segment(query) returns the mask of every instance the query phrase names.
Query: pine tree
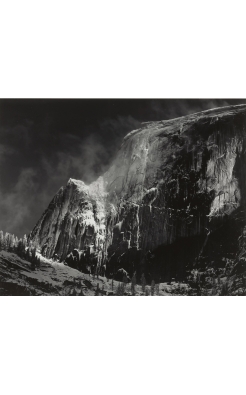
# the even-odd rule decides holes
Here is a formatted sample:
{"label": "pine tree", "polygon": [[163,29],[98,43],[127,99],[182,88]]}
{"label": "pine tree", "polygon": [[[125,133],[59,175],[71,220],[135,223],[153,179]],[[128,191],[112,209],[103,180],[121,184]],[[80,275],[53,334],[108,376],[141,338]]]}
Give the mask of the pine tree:
{"label": "pine tree", "polygon": [[118,285],[116,292],[116,295],[119,296],[123,296],[124,294],[124,284],[119,282]]}
{"label": "pine tree", "polygon": [[127,282],[127,277],[125,273],[124,272],[123,279],[123,284],[124,292],[126,290]]}
{"label": "pine tree", "polygon": [[99,283],[97,283],[97,287],[95,292],[95,296],[99,296],[100,288],[99,287]]}
{"label": "pine tree", "polygon": [[31,260],[31,267],[30,265],[31,269],[31,270],[35,270],[36,268],[35,262]]}
{"label": "pine tree", "polygon": [[136,275],[134,272],[131,282],[131,289],[132,295],[135,295],[135,291],[136,279]]}
{"label": "pine tree", "polygon": [[5,249],[5,244],[3,232],[1,229],[0,234],[0,251]]}
{"label": "pine tree", "polygon": [[9,249],[10,251],[14,251],[15,242],[15,238],[14,234],[10,234],[9,237]]}
{"label": "pine tree", "polygon": [[217,293],[216,285],[216,281],[215,277],[213,277],[212,284],[213,284],[212,289],[212,294],[214,297]]}
{"label": "pine tree", "polygon": [[22,240],[21,238],[18,242],[17,248],[16,251],[17,255],[21,256],[22,252]]}
{"label": "pine tree", "polygon": [[25,250],[25,259],[29,261],[30,262],[32,262],[32,252],[30,247],[27,247]]}
{"label": "pine tree", "polygon": [[38,268],[40,267],[40,260],[37,255],[35,255],[34,260],[35,267]]}
{"label": "pine tree", "polygon": [[41,264],[41,259],[37,257],[37,267],[40,268]]}
{"label": "pine tree", "polygon": [[120,290],[121,292],[120,288],[120,284],[119,282],[116,290],[116,295],[119,296],[120,296]]}
{"label": "pine tree", "polygon": [[217,293],[216,287],[214,286],[213,285],[212,292],[212,296],[215,296]]}
{"label": "pine tree", "polygon": [[155,288],[155,282],[156,281],[152,280],[151,285],[151,295],[154,296]]}
{"label": "pine tree", "polygon": [[141,277],[141,282],[143,294],[145,292],[146,280],[144,274],[144,272]]}
{"label": "pine tree", "polygon": [[32,248],[31,253],[31,259],[35,264],[36,260],[36,248],[34,248],[36,247]]}
{"label": "pine tree", "polygon": [[14,249],[16,252],[18,245],[18,237],[15,237],[14,245]]}
{"label": "pine tree", "polygon": [[226,280],[226,282],[222,284],[222,287],[221,294],[219,295],[224,296],[228,296],[229,294],[228,280]]}
{"label": "pine tree", "polygon": [[17,249],[17,251],[16,251],[18,255],[22,258],[25,257],[25,247],[23,243],[23,241],[21,238],[18,242]]}
{"label": "pine tree", "polygon": [[9,251],[10,247],[10,235],[7,231],[5,234],[5,250],[8,251]]}
{"label": "pine tree", "polygon": [[23,244],[24,248],[28,247],[28,244],[26,235],[24,235],[23,240]]}

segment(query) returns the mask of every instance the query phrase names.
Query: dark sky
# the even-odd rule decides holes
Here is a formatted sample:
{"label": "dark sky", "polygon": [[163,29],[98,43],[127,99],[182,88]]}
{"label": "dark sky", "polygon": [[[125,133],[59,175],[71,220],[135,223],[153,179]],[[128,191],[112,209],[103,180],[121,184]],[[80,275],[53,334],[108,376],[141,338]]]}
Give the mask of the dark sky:
{"label": "dark sky", "polygon": [[120,146],[123,138],[128,132],[137,128],[144,121],[151,121],[168,119],[207,109],[226,105],[246,103],[246,100],[218,99],[202,100],[160,99],[95,99],[91,100],[85,99],[0,99],[0,229],[15,234],[19,237],[30,232],[56,192],[61,186],[66,184],[70,177],[80,179],[87,183],[93,181],[107,169]]}

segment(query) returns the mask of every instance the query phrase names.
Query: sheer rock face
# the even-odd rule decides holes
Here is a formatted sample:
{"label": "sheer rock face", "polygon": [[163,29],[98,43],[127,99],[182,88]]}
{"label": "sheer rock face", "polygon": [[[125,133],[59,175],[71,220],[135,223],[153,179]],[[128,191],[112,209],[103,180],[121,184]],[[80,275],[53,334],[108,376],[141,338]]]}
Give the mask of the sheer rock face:
{"label": "sheer rock face", "polygon": [[108,255],[114,265],[121,264],[129,267],[132,261],[140,267],[146,260],[146,252],[155,250],[162,246],[174,245],[180,240],[186,240],[196,237],[205,237],[237,212],[245,210],[246,200],[246,105],[215,109],[167,121],[143,123],[142,128],[130,133],[126,136],[114,162],[108,171],[96,181],[88,186],[81,181],[70,179],[66,187],[60,189],[30,235],[30,239],[37,241],[49,257],[56,253],[64,258],[74,247],[81,249],[93,244],[95,251],[103,251],[103,260]]}
{"label": "sheer rock face", "polygon": [[104,249],[105,239],[105,229],[106,195],[102,176],[96,182],[88,186],[81,181],[77,180],[69,179],[66,188],[62,187],[55,196],[30,235],[30,239],[37,241],[41,247],[43,254],[51,258],[55,252],[64,258],[74,247],[82,249],[93,244],[96,250]]}

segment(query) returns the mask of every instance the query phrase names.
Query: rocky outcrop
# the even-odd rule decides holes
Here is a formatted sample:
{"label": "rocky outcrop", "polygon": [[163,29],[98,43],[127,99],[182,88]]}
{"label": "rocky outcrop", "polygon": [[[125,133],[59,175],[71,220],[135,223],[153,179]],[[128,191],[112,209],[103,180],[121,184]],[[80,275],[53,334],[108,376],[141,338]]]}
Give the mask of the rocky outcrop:
{"label": "rocky outcrop", "polygon": [[30,235],[30,239],[38,242],[44,255],[51,258],[55,253],[63,258],[74,248],[83,249],[90,246],[98,250],[104,249],[105,239],[105,223],[106,195],[103,186],[103,179],[99,178],[96,182],[88,186],[81,181],[70,179],[65,188],[63,186],[55,196]]}
{"label": "rocky outcrop", "polygon": [[101,254],[102,261],[106,261],[111,270],[123,267],[131,274],[136,269],[138,274],[144,271],[153,276],[168,276],[184,272],[186,265],[195,258],[209,253],[211,236],[229,224],[237,238],[245,221],[246,188],[246,105],[240,105],[215,109],[167,121],[143,123],[140,129],[132,131],[125,138],[114,162],[108,171],[91,185],[86,185],[81,181],[70,179],[65,187],[60,189],[30,235],[30,239],[37,242],[44,253],[49,257],[56,253],[63,258],[74,248],[83,249],[89,248]]}

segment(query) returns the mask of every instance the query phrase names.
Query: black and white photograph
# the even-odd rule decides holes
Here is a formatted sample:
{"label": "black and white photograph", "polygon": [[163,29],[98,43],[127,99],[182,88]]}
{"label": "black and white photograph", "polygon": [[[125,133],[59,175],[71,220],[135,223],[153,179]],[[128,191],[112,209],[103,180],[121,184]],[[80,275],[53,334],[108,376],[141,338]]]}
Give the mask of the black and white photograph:
{"label": "black and white photograph", "polygon": [[63,100],[6,100],[0,100],[1,167],[0,234],[0,268],[1,272],[0,295],[109,296],[211,296],[246,295],[246,100],[157,99]]}
{"label": "black and white photograph", "polygon": [[245,67],[245,5],[239,0],[232,2],[218,0],[196,1],[82,0],[58,1],[0,0],[0,349],[1,393],[5,395],[87,394],[92,395],[149,395],[162,393],[169,395],[227,395],[244,393],[246,265],[246,90]]}

